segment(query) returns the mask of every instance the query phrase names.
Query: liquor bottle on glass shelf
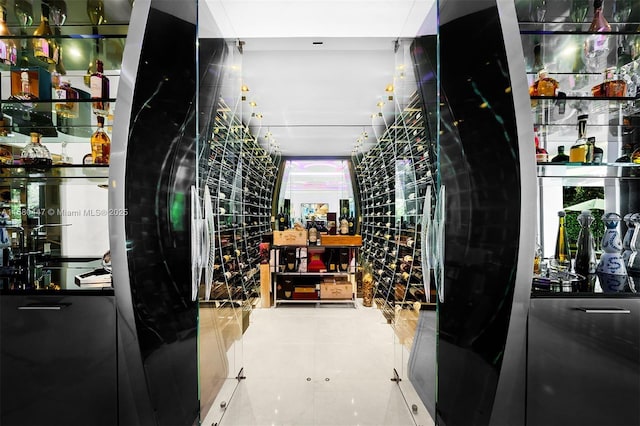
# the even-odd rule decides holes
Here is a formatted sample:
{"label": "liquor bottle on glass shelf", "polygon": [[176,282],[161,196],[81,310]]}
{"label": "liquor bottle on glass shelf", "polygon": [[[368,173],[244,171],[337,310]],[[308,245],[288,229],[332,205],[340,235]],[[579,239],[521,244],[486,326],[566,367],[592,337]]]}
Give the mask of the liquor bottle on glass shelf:
{"label": "liquor bottle on glass shelf", "polygon": [[548,160],[548,153],[544,147],[542,147],[539,134],[538,128],[534,128],[534,140],[536,151],[536,160],[538,163],[543,162],[547,162]]}
{"label": "liquor bottle on glass shelf", "polygon": [[17,59],[17,48],[15,43],[12,38],[12,35],[7,26],[6,22],[7,10],[5,4],[0,4],[0,62],[1,62],[7,65],[16,65]]}
{"label": "liquor bottle on glass shelf", "polygon": [[598,72],[606,67],[608,54],[610,49],[609,44],[609,37],[606,33],[611,33],[611,27],[604,15],[603,10],[603,0],[594,0],[593,5],[594,11],[593,18],[588,31],[592,33],[602,33],[589,36],[585,41],[583,51],[584,62],[589,72]]}
{"label": "liquor bottle on glass shelf", "polygon": [[33,131],[30,135],[30,142],[24,146],[21,152],[21,158],[22,164],[29,165],[45,166],[52,164],[52,158],[50,152],[46,146],[42,145],[41,140],[41,134]]}
{"label": "liquor bottle on glass shelf", "polygon": [[95,114],[104,116],[108,116],[110,107],[108,99],[109,97],[109,79],[104,73],[104,66],[102,60],[96,60],[96,71],[90,76],[90,88],[91,98],[95,100],[92,103],[92,109]]}
{"label": "liquor bottle on glass shelf", "polygon": [[627,94],[627,84],[625,80],[621,78],[617,71],[617,67],[610,67],[605,70],[604,75],[603,82],[593,86],[591,90],[594,97],[625,97]]}
{"label": "liquor bottle on glass shelf", "polygon": [[551,161],[553,163],[565,163],[569,161],[569,156],[565,154],[565,147],[561,145],[562,146],[558,146],[557,151],[557,155],[552,158]]}
{"label": "liquor bottle on glass shelf", "polygon": [[603,160],[603,156],[604,154],[603,149],[596,145],[596,141],[595,137],[589,137],[587,140],[591,154],[591,163],[594,164],[601,164]]}
{"label": "liquor bottle on glass shelf", "polygon": [[78,91],[73,88],[68,80],[61,80],[58,84],[54,83],[53,94],[53,99],[64,101],[55,103],[55,109],[57,116],[67,118],[74,118],[79,116],[79,104],[76,102],[79,97]]}
{"label": "liquor bottle on glass shelf", "polygon": [[578,137],[575,144],[571,147],[569,152],[570,162],[587,163],[591,161],[591,154],[589,151],[589,146],[588,141],[586,135],[586,128],[588,116],[587,114],[583,114],[578,116]]}
{"label": "liquor bottle on glass shelf", "polygon": [[[605,226],[605,231],[602,240],[602,253],[597,268],[597,273],[601,288],[605,292],[618,291],[626,286],[627,278],[627,270],[622,253],[623,245],[617,227],[622,218],[616,213],[610,212],[604,214],[602,218]],[[630,265],[633,260],[634,253],[632,252],[629,259]],[[632,237],[631,248],[634,250],[633,244],[634,242]]]}
{"label": "liquor bottle on glass shelf", "polygon": [[557,268],[558,272],[570,272],[571,266],[571,255],[568,237],[568,234],[565,222],[566,214],[564,211],[558,211],[558,226],[554,256],[554,266]]}
{"label": "liquor bottle on glass shelf", "polygon": [[596,272],[596,268],[597,264],[595,250],[595,245],[592,233],[590,227],[595,220],[590,211],[591,210],[584,210],[578,215],[577,219],[580,226],[580,230],[578,235],[577,246],[575,261],[575,272],[585,277]]}
{"label": "liquor bottle on glass shelf", "polygon": [[110,158],[110,146],[111,142],[109,137],[104,130],[104,117],[98,115],[97,120],[97,130],[91,135],[91,152],[94,165],[95,164],[109,164]]}
{"label": "liquor bottle on glass shelf", "polygon": [[48,64],[55,64],[57,61],[57,44],[53,37],[53,32],[49,24],[49,4],[44,1],[41,4],[41,17],[40,24],[33,33],[33,47],[34,57]]}

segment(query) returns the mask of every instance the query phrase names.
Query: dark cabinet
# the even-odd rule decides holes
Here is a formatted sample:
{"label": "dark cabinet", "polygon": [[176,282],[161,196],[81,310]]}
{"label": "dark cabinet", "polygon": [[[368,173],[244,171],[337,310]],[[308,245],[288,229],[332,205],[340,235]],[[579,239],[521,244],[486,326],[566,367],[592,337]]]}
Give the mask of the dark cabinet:
{"label": "dark cabinet", "polygon": [[72,295],[57,293],[20,294],[4,295],[0,299],[0,333],[2,337],[2,345],[0,349],[0,425],[62,425],[66,426],[117,425],[117,376],[116,311],[113,291],[91,291],[88,295],[79,290]]}

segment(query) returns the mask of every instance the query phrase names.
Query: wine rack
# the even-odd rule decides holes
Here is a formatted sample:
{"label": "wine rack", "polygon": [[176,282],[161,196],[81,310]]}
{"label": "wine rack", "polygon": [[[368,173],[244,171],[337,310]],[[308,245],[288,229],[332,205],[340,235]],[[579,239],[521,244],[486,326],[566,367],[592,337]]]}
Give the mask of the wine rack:
{"label": "wine rack", "polygon": [[397,309],[413,309],[415,302],[424,305],[434,302],[429,291],[425,291],[423,275],[431,271],[423,271],[421,246],[422,232],[422,218],[427,189],[432,183],[429,151],[432,145],[426,131],[424,115],[419,96],[416,92],[411,97],[409,103],[379,137],[376,145],[365,153],[356,152],[352,157],[360,190],[363,245],[361,260],[362,267],[374,277],[374,300],[389,322],[393,322]]}
{"label": "wine rack", "polygon": [[259,246],[264,234],[271,232],[271,202],[279,161],[279,157],[263,149],[222,97],[219,102],[211,133],[211,137],[205,148],[204,161],[200,162],[200,175],[202,179],[202,185],[208,188],[215,220],[214,232],[215,246],[213,280],[208,298],[201,290],[201,299],[223,304],[227,303],[249,308],[255,305],[260,295],[259,265],[260,261]]}

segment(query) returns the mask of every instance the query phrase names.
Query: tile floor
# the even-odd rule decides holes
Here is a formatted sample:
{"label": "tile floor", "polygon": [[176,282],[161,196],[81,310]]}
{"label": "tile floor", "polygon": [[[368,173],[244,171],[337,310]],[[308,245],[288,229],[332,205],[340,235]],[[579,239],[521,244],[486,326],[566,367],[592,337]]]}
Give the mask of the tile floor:
{"label": "tile floor", "polygon": [[[402,379],[402,386],[391,380],[395,366],[405,369],[409,353],[394,341],[394,332],[378,309],[363,307],[359,301],[354,309],[352,305],[281,305],[277,308],[257,309],[251,313],[250,324],[244,336],[241,348],[245,380],[230,380],[231,391],[224,389],[201,424],[205,426],[261,426],[265,425],[320,426],[360,425],[381,426],[430,426],[433,422],[407,379]],[[418,415],[412,415],[412,404],[418,405]],[[222,400],[228,403],[224,411],[219,408]]]}

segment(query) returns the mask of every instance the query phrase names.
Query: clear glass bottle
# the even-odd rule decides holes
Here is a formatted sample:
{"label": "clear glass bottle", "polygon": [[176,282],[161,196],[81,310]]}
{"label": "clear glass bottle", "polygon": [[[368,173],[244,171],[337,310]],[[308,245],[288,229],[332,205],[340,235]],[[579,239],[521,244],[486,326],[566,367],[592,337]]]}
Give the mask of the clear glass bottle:
{"label": "clear glass bottle", "polygon": [[95,164],[109,164],[110,158],[110,146],[111,142],[109,137],[104,130],[104,117],[98,115],[97,120],[98,129],[91,135],[91,152],[94,165]]}
{"label": "clear glass bottle", "polygon": [[589,148],[588,141],[586,135],[586,126],[588,118],[588,114],[583,114],[578,116],[578,137],[575,144],[571,147],[569,152],[570,162],[585,163],[590,161]]}
{"label": "clear glass bottle", "polygon": [[41,2],[41,17],[40,24],[33,33],[34,37],[33,42],[34,57],[48,64],[53,64],[57,61],[54,60],[57,54],[57,45],[53,37],[53,32],[49,24],[49,4],[46,2]]}
{"label": "clear glass bottle", "polygon": [[565,147],[561,145],[562,146],[558,146],[557,151],[557,155],[552,158],[551,162],[554,163],[565,163],[569,161],[570,160],[569,156],[565,154]]}
{"label": "clear glass bottle", "polygon": [[24,146],[21,152],[21,160],[24,165],[52,165],[52,158],[50,152],[46,146],[42,145],[41,140],[41,134],[33,131],[30,135],[31,140],[28,144]]}
{"label": "clear glass bottle", "polygon": [[558,211],[558,226],[554,256],[555,266],[560,270],[565,271],[569,271],[571,266],[571,254],[570,249],[567,229],[565,225],[565,221],[566,213],[563,211]]}
{"label": "clear glass bottle", "polygon": [[96,71],[90,76],[90,88],[91,98],[95,99],[92,103],[92,109],[95,115],[108,116],[110,107],[108,99],[109,97],[109,79],[104,73],[103,62],[100,60],[96,60]]}

